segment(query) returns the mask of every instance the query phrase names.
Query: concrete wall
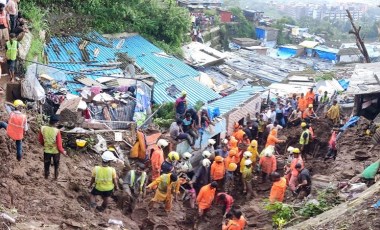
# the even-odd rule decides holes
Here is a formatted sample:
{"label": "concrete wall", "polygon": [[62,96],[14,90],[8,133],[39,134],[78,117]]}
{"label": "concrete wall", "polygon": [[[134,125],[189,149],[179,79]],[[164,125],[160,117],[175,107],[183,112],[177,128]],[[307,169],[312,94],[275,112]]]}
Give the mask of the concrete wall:
{"label": "concrete wall", "polygon": [[339,63],[351,63],[360,62],[360,58],[361,59],[359,55],[343,55],[339,56]]}
{"label": "concrete wall", "polygon": [[261,98],[260,94],[257,94],[254,96],[246,102],[241,106],[229,112],[224,115],[227,121],[227,133],[232,133],[233,131],[233,125],[236,121],[237,122],[243,118],[247,118],[248,113],[252,119],[253,118],[256,112],[260,112],[261,104]]}

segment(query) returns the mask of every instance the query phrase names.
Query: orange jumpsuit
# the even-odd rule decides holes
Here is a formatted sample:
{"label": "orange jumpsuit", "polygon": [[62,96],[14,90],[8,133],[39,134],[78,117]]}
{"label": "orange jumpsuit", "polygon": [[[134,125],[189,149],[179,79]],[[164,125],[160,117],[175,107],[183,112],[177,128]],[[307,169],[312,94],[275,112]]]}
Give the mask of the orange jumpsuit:
{"label": "orange jumpsuit", "polygon": [[267,157],[265,156],[260,158],[259,164],[261,168],[262,172],[269,174],[276,171],[277,167],[277,163],[276,158],[273,154],[271,157]]}
{"label": "orange jumpsuit", "polygon": [[222,162],[218,163],[215,161],[214,161],[211,166],[210,175],[211,175],[211,179],[217,181],[215,180],[220,180],[224,178],[225,172],[225,164]]}
{"label": "orange jumpsuit", "polygon": [[279,181],[274,182],[272,186],[269,199],[271,203],[278,202],[282,202],[284,198],[286,189],[286,179],[283,177],[281,177]]}
{"label": "orange jumpsuit", "polygon": [[298,107],[302,112],[305,111],[308,105],[306,98],[305,97],[303,98],[299,98],[298,101]]}
{"label": "orange jumpsuit", "polygon": [[274,145],[280,141],[277,137],[277,131],[276,129],[272,129],[270,132],[269,137],[268,135],[267,141],[265,147],[270,146],[268,145],[276,146]]}
{"label": "orange jumpsuit", "polygon": [[201,210],[205,210],[210,208],[214,199],[215,195],[216,189],[211,187],[211,184],[209,184],[202,187],[197,197],[197,201],[199,209]]}
{"label": "orange jumpsuit", "polygon": [[241,141],[239,142],[243,141],[243,137],[245,133],[242,129],[238,129],[237,131],[233,133],[233,135],[237,141]]}
{"label": "orange jumpsuit", "polygon": [[315,93],[313,92],[308,91],[305,96],[308,106],[309,104],[313,104],[314,102],[315,97]]}
{"label": "orange jumpsuit", "polygon": [[161,166],[164,161],[164,157],[163,150],[161,149],[157,146],[155,146],[151,157],[152,175],[152,180],[153,180],[157,179],[160,175]]}

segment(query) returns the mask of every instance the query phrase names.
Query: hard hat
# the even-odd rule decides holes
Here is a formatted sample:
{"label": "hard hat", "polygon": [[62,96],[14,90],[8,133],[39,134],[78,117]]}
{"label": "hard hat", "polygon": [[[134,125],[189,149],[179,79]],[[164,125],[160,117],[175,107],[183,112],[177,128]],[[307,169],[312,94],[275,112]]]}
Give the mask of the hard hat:
{"label": "hard hat", "polygon": [[265,157],[272,157],[273,154],[271,149],[266,149],[264,153]]}
{"label": "hard hat", "polygon": [[294,149],[294,147],[290,146],[287,148],[287,152],[292,153]]}
{"label": "hard hat", "polygon": [[116,103],[112,103],[111,106],[111,107],[115,109],[116,107],[117,109],[117,104]]}
{"label": "hard hat", "polygon": [[307,126],[306,122],[302,122],[301,125],[302,129],[303,128]]}
{"label": "hard hat", "polygon": [[18,99],[13,102],[14,107],[25,106],[25,103],[24,105],[23,101],[20,100]]}
{"label": "hard hat", "polygon": [[182,91],[181,94],[183,96],[187,95],[187,92],[186,91]]}
{"label": "hard hat", "polygon": [[222,142],[222,143],[226,145],[227,143],[228,145],[228,140],[227,139],[223,139]]}
{"label": "hard hat", "polygon": [[116,158],[112,152],[110,151],[105,151],[102,155],[102,157],[101,155],[103,161],[106,162],[112,161],[116,160]]}
{"label": "hard hat", "polygon": [[168,158],[172,161],[178,161],[180,158],[178,153],[174,151],[172,151],[168,154]]}
{"label": "hard hat", "polygon": [[252,147],[256,147],[257,145],[257,141],[256,140],[252,140],[250,144]]}
{"label": "hard hat", "polygon": [[231,172],[235,171],[237,168],[237,164],[235,163],[230,163],[228,166],[227,170]]}
{"label": "hard hat", "polygon": [[293,153],[298,153],[299,154],[300,153],[300,149],[298,148],[294,148],[293,151]]}
{"label": "hard hat", "polygon": [[204,158],[208,158],[212,155],[211,154],[210,152],[206,150],[207,151],[203,151],[202,154],[202,155]]}
{"label": "hard hat", "polygon": [[223,162],[224,158],[223,160],[223,157],[219,156],[216,156],[215,159],[216,162]]}
{"label": "hard hat", "polygon": [[182,158],[185,160],[189,160],[191,158],[192,154],[188,152],[186,152],[182,154]]}
{"label": "hard hat", "polygon": [[313,108],[313,104],[309,104],[308,106],[309,108]]}
{"label": "hard hat", "polygon": [[115,152],[116,152],[116,149],[114,147],[110,147],[109,146],[108,151]]}
{"label": "hard hat", "polygon": [[159,148],[163,148],[167,146],[168,146],[169,143],[164,139],[159,139],[157,143],[157,146],[161,147]]}
{"label": "hard hat", "polygon": [[202,165],[205,167],[209,167],[211,165],[211,161],[208,159],[203,159],[202,161]]}
{"label": "hard hat", "polygon": [[248,159],[246,161],[245,159],[244,165],[247,166],[252,164],[252,161]]}
{"label": "hard hat", "polygon": [[231,149],[229,152],[229,156],[231,157],[236,155],[237,153],[238,152],[234,149]]}
{"label": "hard hat", "polygon": [[85,140],[80,139],[76,139],[76,145],[79,147],[84,147],[86,145],[87,141]]}
{"label": "hard hat", "polygon": [[252,153],[250,151],[246,151],[243,153],[243,157],[248,158],[252,157]]}
{"label": "hard hat", "polygon": [[216,142],[214,139],[208,139],[208,144],[214,145]]}

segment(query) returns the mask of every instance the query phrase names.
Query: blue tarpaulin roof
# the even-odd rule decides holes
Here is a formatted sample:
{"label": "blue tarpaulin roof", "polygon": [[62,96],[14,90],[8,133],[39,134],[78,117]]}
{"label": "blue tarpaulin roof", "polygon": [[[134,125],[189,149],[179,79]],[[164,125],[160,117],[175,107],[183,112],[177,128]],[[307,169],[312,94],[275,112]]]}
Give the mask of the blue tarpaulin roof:
{"label": "blue tarpaulin roof", "polygon": [[265,88],[261,86],[244,86],[239,90],[235,92],[216,101],[209,104],[209,107],[216,108],[218,107],[220,111],[221,116],[222,115],[228,112],[237,107],[248,100],[254,95],[259,92],[265,91]]}
{"label": "blue tarpaulin roof", "polygon": [[[185,89],[188,93],[188,99],[191,104],[195,104],[196,101],[208,102],[221,97],[221,96],[193,79],[199,75],[199,72],[192,68],[173,56],[168,55],[141,36],[137,35],[126,38],[121,47],[115,48],[120,43],[121,39],[114,39],[110,40],[93,31],[93,33],[88,34],[84,37],[92,39],[85,48],[88,54],[89,63],[84,62],[79,46],[83,38],[75,37],[53,37],[45,49],[49,63],[51,66],[63,69],[67,74],[66,84],[68,88],[72,93],[76,93],[76,90],[84,86],[74,81],[73,77],[81,74],[72,72],[83,72],[88,77],[95,80],[100,77],[104,76],[119,75],[124,72],[119,68],[92,71],[95,67],[90,65],[97,64],[115,62],[117,61],[117,53],[125,53],[136,61],[137,66],[141,68],[156,79],[156,83],[153,98],[156,103],[161,103],[171,101],[175,101],[175,97],[179,97],[179,94],[172,97],[166,92],[166,88],[171,85],[174,85],[180,92]],[[94,52],[98,48],[99,54],[95,57]],[[61,81],[64,79],[55,79]]]}
{"label": "blue tarpaulin roof", "polygon": [[324,59],[334,61],[337,59],[337,53],[340,51],[337,49],[331,48],[324,46],[318,46],[313,49],[318,55],[321,59]]}

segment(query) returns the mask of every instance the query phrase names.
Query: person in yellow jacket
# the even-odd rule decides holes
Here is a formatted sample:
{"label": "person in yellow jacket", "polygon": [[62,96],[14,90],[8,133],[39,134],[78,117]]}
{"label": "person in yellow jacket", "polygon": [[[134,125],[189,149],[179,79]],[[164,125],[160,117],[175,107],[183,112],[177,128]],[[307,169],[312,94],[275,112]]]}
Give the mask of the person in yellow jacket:
{"label": "person in yellow jacket", "polygon": [[63,148],[62,143],[62,139],[60,130],[55,127],[56,123],[59,121],[59,117],[55,115],[50,117],[49,126],[42,126],[38,138],[40,143],[44,148],[44,165],[45,179],[47,179],[50,173],[51,158],[53,159],[54,169],[54,177],[56,181],[58,177],[58,171],[60,159],[60,153],[66,156],[66,152]]}
{"label": "person in yellow jacket", "polygon": [[26,106],[25,105],[22,100],[15,100],[13,103],[13,108],[14,106],[15,110],[9,113],[9,116],[8,123],[4,122],[0,122],[0,128],[6,129],[7,133],[7,134],[11,139],[15,141],[16,145],[16,149],[17,159],[19,161],[21,161],[22,155],[22,141],[28,129],[27,116],[21,112],[22,108]]}
{"label": "person in yellow jacket", "polygon": [[168,173],[162,175],[155,180],[147,186],[148,189],[152,189],[153,187],[157,186],[157,191],[156,189],[155,195],[151,200],[149,204],[149,208],[153,208],[154,203],[159,202],[165,202],[165,210],[166,212],[170,212],[172,208],[173,194],[175,194],[175,201],[176,199],[177,201],[179,192],[180,186],[177,175],[172,173]]}
{"label": "person in yellow jacket", "polygon": [[250,144],[247,149],[247,151],[248,151],[252,154],[250,158],[250,160],[252,161],[252,165],[254,169],[255,168],[257,160],[258,159],[259,159],[258,147],[258,143],[257,140],[252,140]]}
{"label": "person in yellow jacket", "polygon": [[337,102],[337,100],[335,100],[334,99],[333,104],[327,112],[326,116],[331,120],[332,120],[334,124],[339,124],[340,118],[340,108]]}
{"label": "person in yellow jacket", "polygon": [[244,161],[244,167],[242,171],[242,179],[244,188],[243,193],[246,193],[247,195],[247,199],[250,199],[251,195],[256,195],[253,191],[252,185],[253,173],[252,161],[249,159],[248,159]]}
{"label": "person in yellow jacket", "polygon": [[10,41],[7,41],[6,44],[5,49],[6,47],[6,56],[8,67],[9,74],[11,79],[11,83],[15,81],[15,69],[16,61],[18,54],[18,43],[16,39],[16,35],[13,33],[11,33],[10,36]]}
{"label": "person in yellow jacket", "polygon": [[[99,211],[103,211],[107,208],[110,197],[114,190],[118,190],[119,186],[118,185],[118,180],[115,168],[110,166],[111,161],[117,160],[113,153],[109,151],[105,151],[102,155],[102,166],[95,166],[92,172],[92,176],[91,181],[89,187],[93,189],[91,190],[90,203],[90,208],[95,208]],[[101,206],[96,207],[96,196],[102,196],[103,202]],[[93,187],[94,183],[96,185]]]}

